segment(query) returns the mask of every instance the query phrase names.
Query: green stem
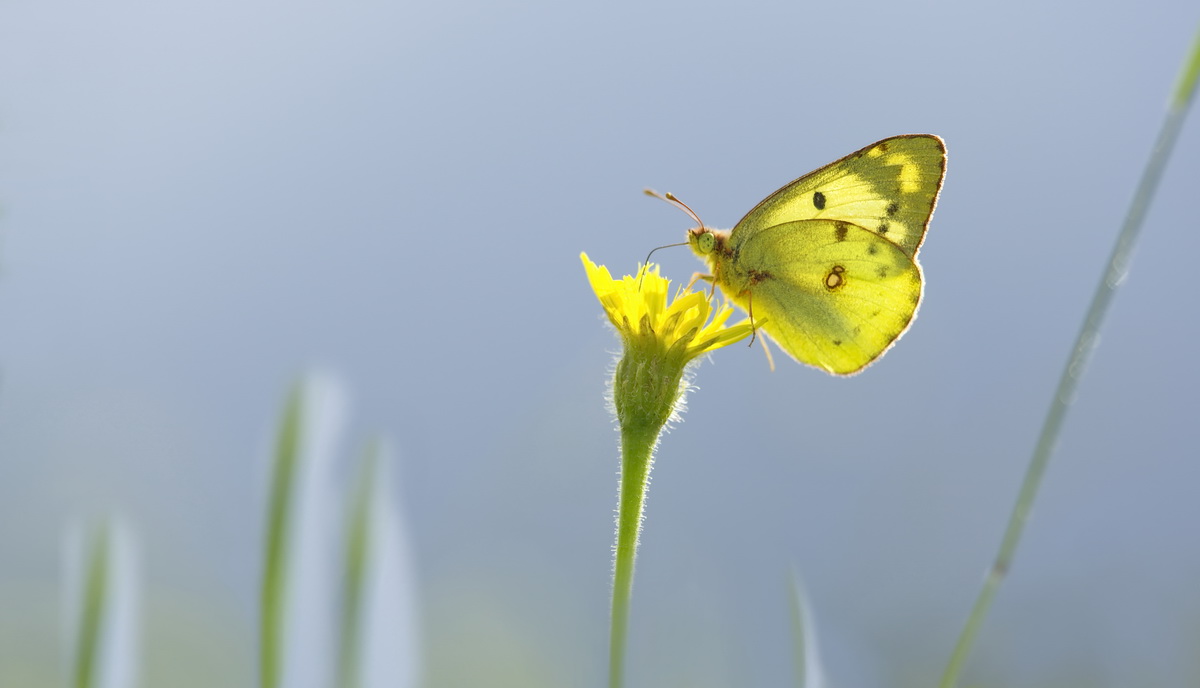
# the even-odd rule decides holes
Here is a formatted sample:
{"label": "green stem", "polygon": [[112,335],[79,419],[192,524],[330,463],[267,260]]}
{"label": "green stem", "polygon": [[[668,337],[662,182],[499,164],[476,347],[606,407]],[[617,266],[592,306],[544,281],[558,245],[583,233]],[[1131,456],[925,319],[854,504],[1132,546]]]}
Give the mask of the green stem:
{"label": "green stem", "polygon": [[1160,133],[1133,198],[1102,279],[1093,297],[1069,359],[1062,373],[998,552],[965,625],[940,683],[940,688],[954,688],[1000,585],[1010,568],[1042,480],[1056,444],[1068,409],[1098,338],[1100,329],[1116,290],[1125,277],[1145,215],[1174,145],[1188,108],[1200,70],[1200,33],[1198,33],[1172,99]]}
{"label": "green stem", "polygon": [[622,458],[619,494],[611,618],[609,684],[610,688],[620,688],[623,682],[626,641],[635,562],[653,451],[661,426],[651,428],[636,426],[622,428]]}

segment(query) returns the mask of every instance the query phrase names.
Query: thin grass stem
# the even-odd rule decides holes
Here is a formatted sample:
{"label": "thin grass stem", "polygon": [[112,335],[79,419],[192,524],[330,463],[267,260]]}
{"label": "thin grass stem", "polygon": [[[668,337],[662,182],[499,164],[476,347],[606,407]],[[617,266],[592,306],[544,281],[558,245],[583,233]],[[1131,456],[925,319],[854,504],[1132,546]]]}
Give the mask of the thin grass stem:
{"label": "thin grass stem", "polygon": [[1127,274],[1136,242],[1143,226],[1143,221],[1176,141],[1200,76],[1200,32],[1198,32],[1171,99],[1162,127],[1136,190],[1102,278],[1096,290],[1052,400],[997,554],[955,647],[940,684],[940,688],[954,688],[1002,581],[1010,568],[1049,462],[1057,443],[1065,417],[1098,339],[1100,330],[1115,293]]}

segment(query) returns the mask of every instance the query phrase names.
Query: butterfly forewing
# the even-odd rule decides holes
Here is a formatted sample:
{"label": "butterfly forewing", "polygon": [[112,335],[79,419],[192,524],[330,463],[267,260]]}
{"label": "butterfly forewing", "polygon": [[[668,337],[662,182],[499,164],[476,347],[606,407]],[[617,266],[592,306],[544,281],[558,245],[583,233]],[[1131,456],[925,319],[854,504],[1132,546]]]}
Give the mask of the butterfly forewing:
{"label": "butterfly forewing", "polygon": [[943,180],[945,167],[945,146],[939,137],[923,134],[899,136],[877,142],[788,184],[762,201],[735,226],[732,238],[736,244],[738,234],[749,228],[763,228],[795,220],[814,219],[841,220],[869,230],[895,244],[913,258],[923,239]]}

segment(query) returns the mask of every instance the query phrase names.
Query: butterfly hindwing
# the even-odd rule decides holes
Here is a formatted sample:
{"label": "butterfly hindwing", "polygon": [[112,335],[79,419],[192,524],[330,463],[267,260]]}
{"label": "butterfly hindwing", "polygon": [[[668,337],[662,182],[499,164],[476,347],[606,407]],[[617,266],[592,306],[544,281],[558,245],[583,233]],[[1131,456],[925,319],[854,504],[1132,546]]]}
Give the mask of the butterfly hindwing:
{"label": "butterfly hindwing", "polygon": [[849,374],[860,370],[884,353],[908,326],[914,316],[922,293],[921,269],[902,249],[864,228],[840,221],[810,220],[785,223],[747,232],[734,246],[736,258],[715,279],[727,294],[740,293],[736,301],[763,321],[762,329],[796,360],[836,374]]}

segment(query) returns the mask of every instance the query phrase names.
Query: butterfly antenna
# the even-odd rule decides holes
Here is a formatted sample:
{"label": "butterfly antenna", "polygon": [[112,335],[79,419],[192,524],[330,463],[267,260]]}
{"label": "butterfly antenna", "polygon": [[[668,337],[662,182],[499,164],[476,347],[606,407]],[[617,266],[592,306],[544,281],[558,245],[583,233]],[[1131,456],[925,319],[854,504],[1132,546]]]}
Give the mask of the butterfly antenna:
{"label": "butterfly antenna", "polygon": [[639,280],[638,288],[640,292],[642,280],[644,280],[645,270],[648,270],[650,259],[653,253],[661,249],[671,247],[684,246],[688,244],[688,242],[681,242],[657,247],[651,250],[643,263],[644,267]]}
{"label": "butterfly antenna", "polygon": [[[681,201],[670,192],[663,194],[647,188],[643,190],[646,195],[662,200],[683,210],[696,222],[698,226],[703,227],[703,223],[692,209]],[[647,256],[644,265],[648,267],[652,255],[659,249],[687,245],[689,242],[682,242],[657,247],[651,250]],[[642,282],[639,279],[639,291]]]}
{"label": "butterfly antenna", "polygon": [[650,259],[654,252],[664,248],[673,247],[683,246],[688,245],[688,242],[680,242],[682,243],[677,243],[660,246],[653,249],[650,252],[647,256],[644,262],[645,265],[649,265]]}
{"label": "butterfly antenna", "polygon": [[654,197],[674,205],[684,211],[696,222],[698,227],[704,227],[703,223],[694,211],[670,192],[662,194],[651,189],[647,188],[643,190],[646,195]]}

